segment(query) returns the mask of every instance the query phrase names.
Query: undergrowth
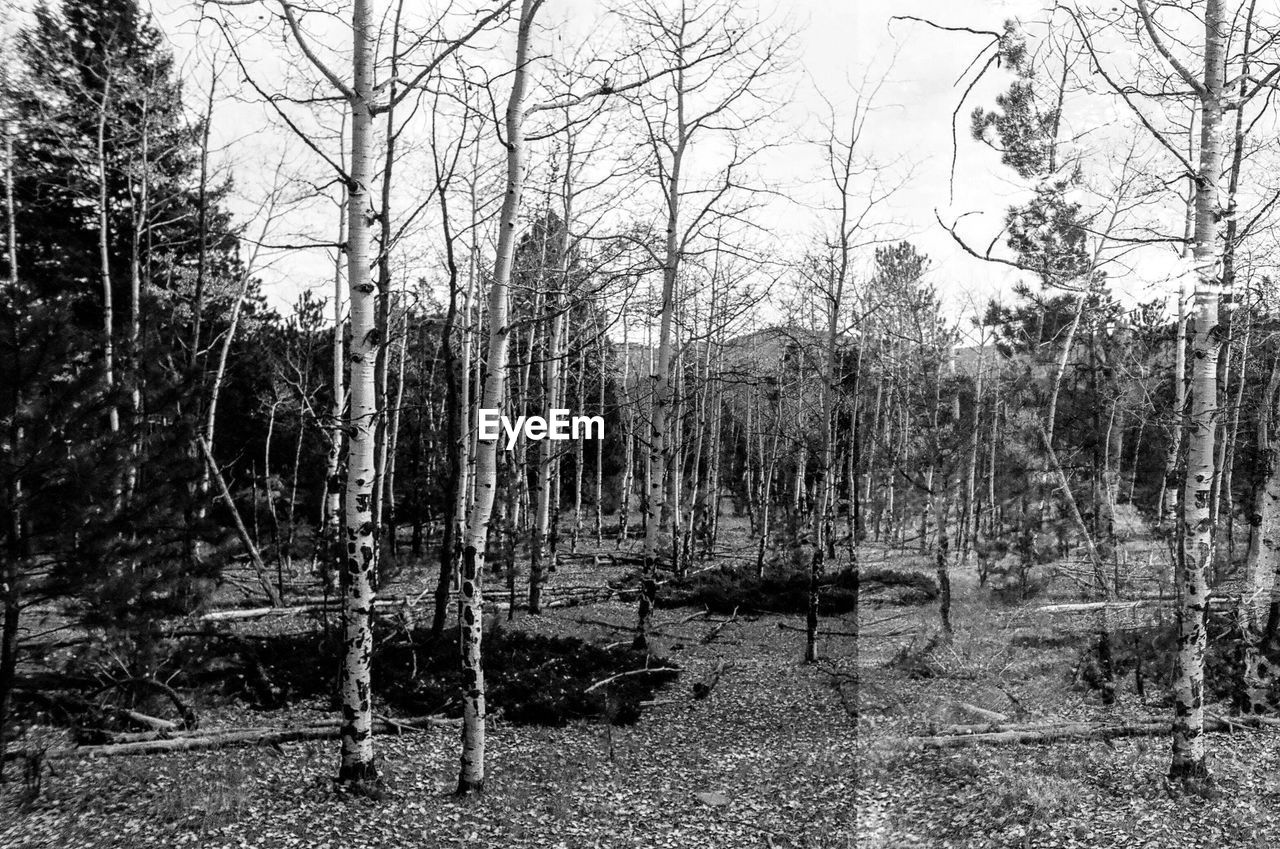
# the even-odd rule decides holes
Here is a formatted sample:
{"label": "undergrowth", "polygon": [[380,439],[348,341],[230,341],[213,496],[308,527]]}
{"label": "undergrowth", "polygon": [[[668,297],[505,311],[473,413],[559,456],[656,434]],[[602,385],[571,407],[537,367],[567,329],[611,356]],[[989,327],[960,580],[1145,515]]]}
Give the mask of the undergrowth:
{"label": "undergrowth", "polygon": [[[676,581],[661,588],[657,598],[659,608],[704,607],[715,613],[730,614],[734,611],[800,614],[808,610],[809,599],[809,573],[798,571],[784,577],[759,577],[741,570],[726,567],[694,575],[683,581]],[[857,579],[849,569],[825,576],[821,580],[819,610],[822,615],[835,615],[849,612],[857,608]]]}
{"label": "undergrowth", "polygon": [[[663,659],[650,657],[627,646],[602,647],[571,637],[550,637],[513,630],[493,629],[484,635],[484,669],[488,710],[516,724],[562,726],[575,719],[603,718],[614,724],[631,724],[639,718],[642,702],[651,699],[657,687],[677,677],[678,669]],[[375,625],[372,659],[374,694],[389,708],[405,715],[443,714],[460,717],[458,641],[456,633],[434,640],[426,628],[404,629],[380,622]],[[258,644],[255,659],[262,673],[247,677],[243,669],[224,669],[203,684],[217,684],[256,707],[275,707],[263,698],[262,677],[284,702],[327,696],[335,700],[342,654],[337,635],[315,632],[267,637]],[[631,674],[590,692],[586,689],[601,680],[648,667],[657,670],[651,673]]]}

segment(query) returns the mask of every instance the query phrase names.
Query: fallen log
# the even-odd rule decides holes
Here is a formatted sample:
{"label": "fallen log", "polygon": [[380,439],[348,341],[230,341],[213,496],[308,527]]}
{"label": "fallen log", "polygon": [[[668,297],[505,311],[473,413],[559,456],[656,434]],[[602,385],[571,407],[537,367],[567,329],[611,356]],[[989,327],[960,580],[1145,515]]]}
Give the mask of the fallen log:
{"label": "fallen log", "polygon": [[1007,715],[994,711],[966,702],[956,702],[955,705],[957,709],[976,718],[985,720],[990,723],[996,723],[1007,722],[1009,718]]}
{"label": "fallen log", "polygon": [[702,639],[703,645],[708,644],[715,640],[716,638],[724,628],[736,620],[739,607],[735,607],[729,618],[715,625]]}
{"label": "fallen log", "polygon": [[[319,721],[290,728],[243,728],[169,733],[152,739],[134,739],[98,745],[49,749],[38,755],[21,750],[12,751],[5,758],[28,758],[40,756],[46,759],[67,759],[124,756],[207,750],[240,745],[269,745],[308,740],[335,738],[339,736],[342,720]],[[409,730],[421,731],[436,727],[453,727],[461,721],[433,716],[404,719],[377,718],[372,724],[373,734],[394,734]],[[154,732],[143,732],[140,736],[146,737]]]}
{"label": "fallen log", "polygon": [[711,693],[722,676],[727,667],[726,661],[721,660],[713,672],[703,680],[694,684],[692,690],[694,699],[699,700],[707,698]]}
{"label": "fallen log", "polygon": [[[253,732],[270,733],[287,729],[270,728],[272,727],[232,728],[218,730],[187,730],[132,732],[109,732],[104,736],[108,744],[136,743],[160,740],[202,738],[232,732]],[[453,725],[458,721],[437,715],[433,715],[396,719],[379,715],[375,719],[375,725],[379,722],[405,729],[422,730],[441,725]],[[323,718],[298,723],[293,729],[327,729],[340,727],[343,721],[338,718]]]}
{"label": "fallen log", "polygon": [[[1121,601],[1061,603],[1040,606],[1033,609],[1033,612],[1049,614],[1087,612],[1104,610],[1113,611],[1126,611],[1171,604],[1176,600],[1172,597],[1150,597]],[[1240,596],[1209,596],[1208,603],[1215,606],[1232,605],[1238,602]]]}
{"label": "fallen log", "polygon": [[573,607],[612,599],[618,593],[612,590],[604,590],[593,593],[580,593],[561,598],[554,597],[542,604],[543,608]]}
{"label": "fallen log", "polygon": [[969,724],[955,724],[933,727],[931,736],[954,736],[1016,731],[1030,731],[1045,730],[1067,726],[1075,726],[1081,724],[1079,720],[1049,720],[1040,722],[1034,722],[1016,723],[997,721]]}
{"label": "fallen log", "polygon": [[605,685],[626,677],[646,674],[661,673],[671,673],[680,671],[674,667],[646,667],[646,668],[627,671],[601,680],[594,683],[583,690],[584,694],[591,692]]}
{"label": "fallen log", "polygon": [[[335,599],[328,602],[310,602],[296,605],[277,607],[231,608],[207,612],[196,617],[201,622],[235,621],[269,617],[295,616],[311,613],[341,613],[342,607],[340,600]],[[412,606],[413,602],[406,596],[375,599],[373,609],[388,609],[407,606]]]}
{"label": "fallen log", "polygon": [[[297,616],[318,613],[340,614],[342,610],[341,601],[332,598],[329,602],[308,600],[303,603],[279,607],[230,608],[209,611],[194,618],[202,622],[216,622],[239,621],[271,617]],[[591,592],[575,589],[563,594],[551,592],[543,603],[544,608],[571,607],[603,601],[622,595],[619,591],[606,588],[600,588]],[[372,606],[374,612],[416,607],[425,596],[412,597],[401,595],[376,599]],[[505,602],[486,603],[487,608],[495,612],[505,611],[510,606]]]}
{"label": "fallen log", "polygon": [[[171,686],[157,679],[145,676],[140,676],[112,681],[93,692],[91,697],[112,689],[134,687],[145,687],[163,695],[170,700],[181,717],[181,728],[196,729],[199,724],[198,715]],[[121,710],[122,716],[156,730],[162,730],[168,721],[155,718],[130,710]],[[174,727],[178,727],[179,723],[168,723]]]}
{"label": "fallen log", "polygon": [[152,731],[143,733],[156,734],[178,731],[180,726],[177,722],[147,715],[133,710],[121,709],[121,716],[137,724],[153,729]]}
{"label": "fallen log", "polygon": [[[896,739],[905,748],[940,749],[979,744],[1003,744],[1044,743],[1070,739],[1104,740],[1140,736],[1157,736],[1171,733],[1171,722],[1160,720],[1143,722],[1117,723],[1067,722],[1023,727],[1014,730],[961,734],[942,734],[930,736],[906,737]],[[1265,717],[1235,717],[1231,718],[1205,718],[1204,732],[1232,731],[1239,729],[1273,727],[1280,726],[1280,719]]]}

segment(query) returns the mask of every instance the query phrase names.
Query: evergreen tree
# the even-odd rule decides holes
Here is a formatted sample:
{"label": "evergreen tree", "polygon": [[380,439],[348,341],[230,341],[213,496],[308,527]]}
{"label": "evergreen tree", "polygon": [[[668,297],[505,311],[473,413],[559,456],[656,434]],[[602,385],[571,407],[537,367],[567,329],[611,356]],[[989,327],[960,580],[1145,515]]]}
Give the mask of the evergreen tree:
{"label": "evergreen tree", "polygon": [[172,56],[161,34],[134,0],[109,3],[67,0],[56,10],[42,3],[16,39],[21,74],[8,85],[15,151],[11,171],[15,263],[0,253],[0,271],[17,281],[6,288],[0,382],[10,389],[0,406],[10,438],[5,442],[6,507],[24,522],[6,524],[12,549],[53,565],[40,573],[39,593],[68,600],[89,620],[136,630],[165,612],[191,608],[206,594],[229,548],[213,514],[206,518],[198,481],[204,471],[194,441],[203,392],[198,360],[191,351],[196,275],[206,276],[210,301],[240,275],[236,239],[219,202],[227,187],[202,187],[199,174],[201,126],[186,119]]}

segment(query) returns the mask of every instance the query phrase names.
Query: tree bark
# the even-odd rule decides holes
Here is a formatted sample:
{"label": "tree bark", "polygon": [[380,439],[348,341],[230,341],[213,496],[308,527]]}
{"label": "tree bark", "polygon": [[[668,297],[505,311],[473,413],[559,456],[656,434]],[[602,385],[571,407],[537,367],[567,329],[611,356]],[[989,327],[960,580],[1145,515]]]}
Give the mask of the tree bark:
{"label": "tree bark", "polygon": [[[4,757],[7,751],[9,710],[15,677],[21,607],[22,558],[24,553],[23,484],[18,470],[22,468],[23,430],[15,414],[10,422],[9,433],[12,470],[6,480],[10,509],[7,517],[6,544],[4,551],[2,598],[4,618],[0,631],[0,782],[4,779]],[[12,121],[5,121],[0,127],[4,135],[6,252],[9,290],[16,295],[19,284],[13,176],[15,126]],[[9,390],[14,411],[21,409],[21,397],[18,389],[19,380],[15,379]]]}
{"label": "tree bark", "polygon": [[[459,606],[460,638],[462,657],[463,725],[458,794],[479,793],[484,789],[486,712],[481,649],[483,622],[482,580],[489,523],[496,493],[497,477],[497,441],[478,438],[475,444],[475,500],[471,510],[463,556]],[[494,273],[489,292],[487,375],[480,404],[483,408],[502,408],[509,336],[508,297],[526,163],[523,130],[523,104],[527,82],[531,29],[542,0],[522,0],[511,89],[505,114],[506,168],[506,188],[499,220],[499,232]]]}
{"label": "tree bark", "polygon": [[647,471],[646,521],[635,646],[639,649],[647,649],[649,624],[657,592],[657,562],[666,492],[666,480],[669,464],[669,446],[667,442],[668,416],[671,399],[671,371],[675,290],[681,257],[679,232],[682,166],[688,138],[684,117],[683,73],[675,91],[677,133],[665,189],[667,212],[659,340],[656,366],[651,376],[652,387],[649,442],[646,461]]}
{"label": "tree bark", "polygon": [[[1198,83],[1202,116],[1196,198],[1193,256],[1195,271],[1195,320],[1192,348],[1191,406],[1187,428],[1188,454],[1183,493],[1183,540],[1180,552],[1178,639],[1170,779],[1188,782],[1202,781],[1208,778],[1204,731],[1204,691],[1205,613],[1208,593],[1207,571],[1213,559],[1213,537],[1209,503],[1214,476],[1218,357],[1222,338],[1218,315],[1220,284],[1219,182],[1222,168],[1222,139],[1225,18],[1222,0],[1205,0],[1203,81]],[[1143,0],[1139,7],[1150,32],[1155,32]]]}
{"label": "tree bark", "polygon": [[343,663],[340,675],[340,691],[344,722],[341,732],[340,781],[359,785],[377,778],[372,740],[371,674],[370,663],[373,641],[370,619],[373,605],[377,518],[372,514],[373,490],[376,481],[375,428],[378,411],[378,389],[375,379],[377,351],[376,290],[371,273],[372,223],[376,216],[370,201],[373,172],[373,27],[368,0],[352,0],[352,80],[351,93],[350,178],[347,188],[348,272],[351,336],[348,358],[350,375],[350,401],[346,419],[347,444],[345,493],[343,500],[345,547],[343,578]]}
{"label": "tree bark", "polygon": [[1253,517],[1253,541],[1245,563],[1245,586],[1238,610],[1242,642],[1240,710],[1249,715],[1274,710],[1274,701],[1270,696],[1270,686],[1276,674],[1276,667],[1263,650],[1276,648],[1265,644],[1274,636],[1264,631],[1268,623],[1268,609],[1276,596],[1276,573],[1280,566],[1280,450],[1275,437],[1275,426],[1280,423],[1280,357],[1272,362],[1270,377],[1258,411],[1257,446],[1263,477],[1256,490]]}

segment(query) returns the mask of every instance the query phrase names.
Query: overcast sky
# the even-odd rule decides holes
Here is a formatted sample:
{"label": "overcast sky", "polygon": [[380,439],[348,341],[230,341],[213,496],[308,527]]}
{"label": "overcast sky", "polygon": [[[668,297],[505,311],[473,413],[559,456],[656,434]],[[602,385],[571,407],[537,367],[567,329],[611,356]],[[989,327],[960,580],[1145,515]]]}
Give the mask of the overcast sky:
{"label": "overcast sky", "polygon": [[[935,211],[949,222],[965,214],[961,230],[981,249],[997,235],[1006,206],[1027,195],[1026,188],[990,149],[968,138],[968,116],[974,106],[992,106],[996,94],[1009,84],[1009,74],[994,69],[972,90],[959,114],[954,189],[949,183],[952,152],[951,118],[963,91],[957,84],[987,38],[966,33],[942,32],[919,23],[890,20],[894,15],[911,15],[954,26],[998,31],[1007,17],[1036,22],[1045,16],[1041,0],[763,0],[766,13],[796,29],[794,91],[778,115],[782,135],[793,140],[820,136],[829,101],[838,112],[849,105],[854,88],[882,80],[864,139],[863,152],[900,177],[901,187],[878,216],[886,232],[910,239],[934,260],[932,279],[953,309],[970,313],[991,297],[1007,292],[1017,275],[1009,269],[967,256],[936,223]],[[243,198],[237,202],[242,212],[257,204],[267,172],[284,155],[293,166],[312,158],[319,174],[319,160],[278,126],[269,126],[265,107],[228,101],[219,107],[214,136],[224,165],[235,175]],[[769,182],[788,189],[801,203],[771,202],[769,228],[783,246],[798,247],[814,239],[816,217],[803,204],[819,195],[813,181],[821,162],[815,149],[795,145],[763,160]],[[222,37],[207,23],[198,27],[199,6],[190,0],[153,0],[157,20],[173,39],[180,63],[192,69],[187,95],[195,100],[208,70],[193,54],[207,55]],[[280,254],[264,275],[272,303],[283,309],[304,286],[326,294],[331,288],[331,262],[321,250],[306,256]],[[557,23],[561,39],[585,38],[603,17],[605,5],[591,0],[547,0],[543,23]],[[245,43],[245,54],[257,63],[254,71],[268,78],[278,74],[312,75],[311,69],[280,67],[280,33],[272,29]],[[282,228],[289,232],[331,233],[334,212],[310,206]],[[1152,297],[1168,286],[1159,272],[1116,282],[1116,288],[1132,296]],[[506,68],[508,51],[500,44],[491,52],[493,68]]]}

